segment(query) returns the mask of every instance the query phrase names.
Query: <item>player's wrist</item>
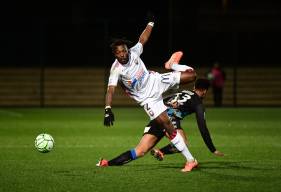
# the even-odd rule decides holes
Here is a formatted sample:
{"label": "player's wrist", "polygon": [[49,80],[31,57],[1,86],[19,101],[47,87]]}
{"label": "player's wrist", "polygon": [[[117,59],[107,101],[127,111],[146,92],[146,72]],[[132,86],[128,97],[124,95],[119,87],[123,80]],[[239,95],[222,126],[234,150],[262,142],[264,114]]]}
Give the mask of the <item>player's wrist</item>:
{"label": "player's wrist", "polygon": [[154,27],[154,22],[150,21],[152,22],[150,22],[146,25],[150,25],[148,26]]}

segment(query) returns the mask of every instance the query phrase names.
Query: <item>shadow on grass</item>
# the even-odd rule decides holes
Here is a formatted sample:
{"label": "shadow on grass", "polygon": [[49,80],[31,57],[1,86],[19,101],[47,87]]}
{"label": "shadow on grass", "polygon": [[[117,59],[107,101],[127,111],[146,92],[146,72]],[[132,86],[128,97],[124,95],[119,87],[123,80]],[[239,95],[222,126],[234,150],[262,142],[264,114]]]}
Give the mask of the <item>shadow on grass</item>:
{"label": "shadow on grass", "polygon": [[206,162],[201,162],[200,164],[200,168],[205,169],[222,169],[245,170],[249,170],[247,171],[254,170],[262,170],[266,171],[275,170],[281,170],[281,167],[276,167],[271,165],[273,164],[268,164],[268,162],[264,162],[250,161],[210,161]]}
{"label": "shadow on grass", "polygon": [[[281,170],[281,166],[278,167],[268,163],[269,162],[263,163],[261,162],[259,163],[255,161],[210,161],[206,162],[199,162],[199,168],[197,168],[201,170],[216,169],[221,169],[246,170],[262,170],[266,171],[275,170]],[[178,164],[172,163],[166,164],[168,163],[162,163],[158,166],[161,168],[181,168],[183,167]]]}
{"label": "shadow on grass", "polygon": [[[191,171],[193,172],[200,172],[211,177],[211,178],[216,179],[238,181],[243,181],[248,182],[246,181],[263,182],[272,182],[279,181],[281,177],[281,168],[280,164],[275,164],[272,162],[264,161],[266,162],[248,161],[210,161],[206,162],[200,162],[199,167]],[[160,169],[178,169],[182,167],[177,164],[162,164],[157,167]]]}
{"label": "shadow on grass", "polygon": [[[281,165],[277,165],[267,161],[268,162],[246,161],[208,161],[204,162],[199,162],[199,167],[195,170],[205,171],[210,170],[219,170],[248,171],[281,171]],[[169,163],[160,162],[156,163],[152,163],[138,164],[131,163],[133,164],[127,164],[120,166],[112,166],[115,167],[128,167],[141,168],[140,171],[147,170],[151,170],[172,169],[179,169],[183,168],[184,164],[180,163]],[[137,171],[139,170],[135,170],[133,171]]]}
{"label": "shadow on grass", "polygon": [[[232,179],[248,181],[253,180],[263,181],[268,180],[269,181],[275,180],[279,180],[281,176],[281,166],[272,162],[268,161],[261,162],[253,161],[208,161],[204,162],[199,162],[199,167],[191,171],[194,172],[200,172],[204,174],[209,175],[215,178],[219,179],[234,180]],[[177,170],[183,168],[183,164],[177,163],[168,163],[160,162],[156,164],[136,164],[124,165],[129,166],[135,167],[134,171],[149,171],[162,170],[164,171],[168,169],[175,169]]]}
{"label": "shadow on grass", "polygon": [[276,164],[272,162],[266,161],[259,161],[261,162],[253,161],[220,161],[218,162],[202,162],[200,167],[200,171],[207,175],[211,176],[212,178],[219,179],[246,182],[270,183],[279,181],[281,176],[280,171],[281,169],[280,164]]}
{"label": "shadow on grass", "polygon": [[[273,161],[204,161],[199,162],[199,167],[193,170],[192,169],[192,174],[200,175],[200,177],[205,177],[211,180],[216,180],[228,182],[246,182],[261,184],[261,183],[274,186],[281,186],[280,182],[281,174],[281,165]],[[155,174],[152,172],[169,172],[174,171],[179,172],[179,170],[183,168],[184,164],[176,162],[172,163],[160,162],[155,163],[136,163],[128,164],[121,166],[115,166],[115,170],[119,168],[136,172],[144,172],[147,174]],[[110,169],[112,167],[105,167],[108,168]]]}

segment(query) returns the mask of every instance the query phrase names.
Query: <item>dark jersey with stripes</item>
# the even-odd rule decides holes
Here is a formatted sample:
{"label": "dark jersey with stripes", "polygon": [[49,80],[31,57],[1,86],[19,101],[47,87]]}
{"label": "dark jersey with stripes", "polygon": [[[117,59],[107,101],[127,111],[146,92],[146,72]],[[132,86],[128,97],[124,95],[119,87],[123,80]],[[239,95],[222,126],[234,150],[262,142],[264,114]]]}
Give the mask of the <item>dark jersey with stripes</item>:
{"label": "dark jersey with stripes", "polygon": [[[216,149],[213,143],[208,129],[206,124],[205,115],[205,109],[203,103],[202,105],[202,100],[195,92],[186,90],[182,90],[182,91],[175,94],[163,100],[167,106],[169,106],[167,111],[172,121],[179,121],[186,117],[187,116],[193,113],[195,113],[196,118],[198,127],[200,131],[200,133],[204,141],[208,148],[213,153]],[[177,107],[171,107],[175,105],[176,103]]]}

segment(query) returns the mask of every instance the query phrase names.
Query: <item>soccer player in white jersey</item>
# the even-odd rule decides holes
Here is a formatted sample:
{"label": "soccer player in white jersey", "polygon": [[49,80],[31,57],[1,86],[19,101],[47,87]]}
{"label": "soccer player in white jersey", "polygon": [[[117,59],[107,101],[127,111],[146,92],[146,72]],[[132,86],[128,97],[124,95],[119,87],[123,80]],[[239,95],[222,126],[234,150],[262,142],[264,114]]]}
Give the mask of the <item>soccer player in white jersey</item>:
{"label": "soccer player in white jersey", "polygon": [[[155,22],[149,22],[141,34],[137,43],[129,49],[127,41],[121,39],[117,40],[111,44],[112,51],[116,59],[113,63],[110,72],[107,91],[105,101],[105,108],[104,125],[107,126],[113,125],[114,119],[114,115],[111,108],[114,92],[119,81],[129,96],[135,100],[138,104],[144,108],[144,109],[152,121],[153,120],[166,130],[170,140],[174,145],[183,155],[186,159],[185,167],[182,170],[183,172],[190,171],[199,164],[189,151],[181,135],[177,133],[166,112],[167,107],[164,105],[162,95],[166,91],[181,84],[192,83],[196,78],[196,73],[194,69],[188,66],[178,64],[183,54],[181,51],[175,52],[165,64],[165,68],[173,71],[162,74],[155,72],[149,72],[140,57],[143,51],[143,48],[150,36]],[[136,158],[136,153],[132,149],[131,154],[132,158]],[[100,161],[98,164],[103,162]]]}

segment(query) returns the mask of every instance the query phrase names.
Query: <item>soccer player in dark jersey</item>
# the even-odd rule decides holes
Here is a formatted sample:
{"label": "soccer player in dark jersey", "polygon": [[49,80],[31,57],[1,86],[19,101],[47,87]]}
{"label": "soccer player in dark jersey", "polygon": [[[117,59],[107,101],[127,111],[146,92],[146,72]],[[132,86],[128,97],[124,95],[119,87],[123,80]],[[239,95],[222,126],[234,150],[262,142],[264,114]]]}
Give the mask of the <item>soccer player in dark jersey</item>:
{"label": "soccer player in dark jersey", "polygon": [[[206,79],[198,79],[195,84],[195,87],[193,91],[184,90],[180,92],[173,95],[173,96],[166,99],[165,102],[169,107],[167,111],[169,116],[171,119],[174,126],[177,130],[182,136],[187,144],[188,144],[185,132],[184,131],[181,126],[181,120],[185,117],[195,112],[198,127],[200,131],[202,137],[206,145],[210,151],[215,155],[220,156],[224,156],[224,154],[216,149],[213,143],[208,129],[206,124],[205,115],[205,110],[204,106],[202,102],[203,98],[206,96],[208,89],[210,85],[209,81]],[[157,148],[151,150],[151,154],[157,159],[162,161],[165,154],[172,154],[180,152],[171,144],[169,144],[164,147],[160,149],[155,149]],[[155,125],[151,124],[152,122],[147,126],[151,128],[146,133],[153,134],[158,134],[158,138],[162,136],[159,132],[155,130]]]}
{"label": "soccer player in dark jersey", "polygon": [[[205,143],[211,152],[215,155],[219,156],[223,156],[224,154],[216,149],[213,143],[209,132],[206,125],[204,105],[202,103],[202,99],[205,97],[209,87],[209,81],[206,79],[197,79],[195,83],[193,91],[184,90],[169,97],[164,100],[166,105],[168,106],[167,112],[174,126],[177,130],[185,139],[187,144],[185,133],[181,127],[180,122],[186,116],[195,113],[197,121],[198,127]],[[164,154],[171,154],[179,152],[172,144],[166,146],[159,150],[153,148],[163,137],[167,135],[164,128],[161,127],[153,120],[145,127],[143,136],[140,141],[138,145],[133,149],[125,152],[109,161],[102,158],[97,165],[102,167],[109,166],[113,166],[122,165],[141,157],[151,150],[151,154],[159,160],[163,160]],[[135,151],[134,156],[130,151]]]}

